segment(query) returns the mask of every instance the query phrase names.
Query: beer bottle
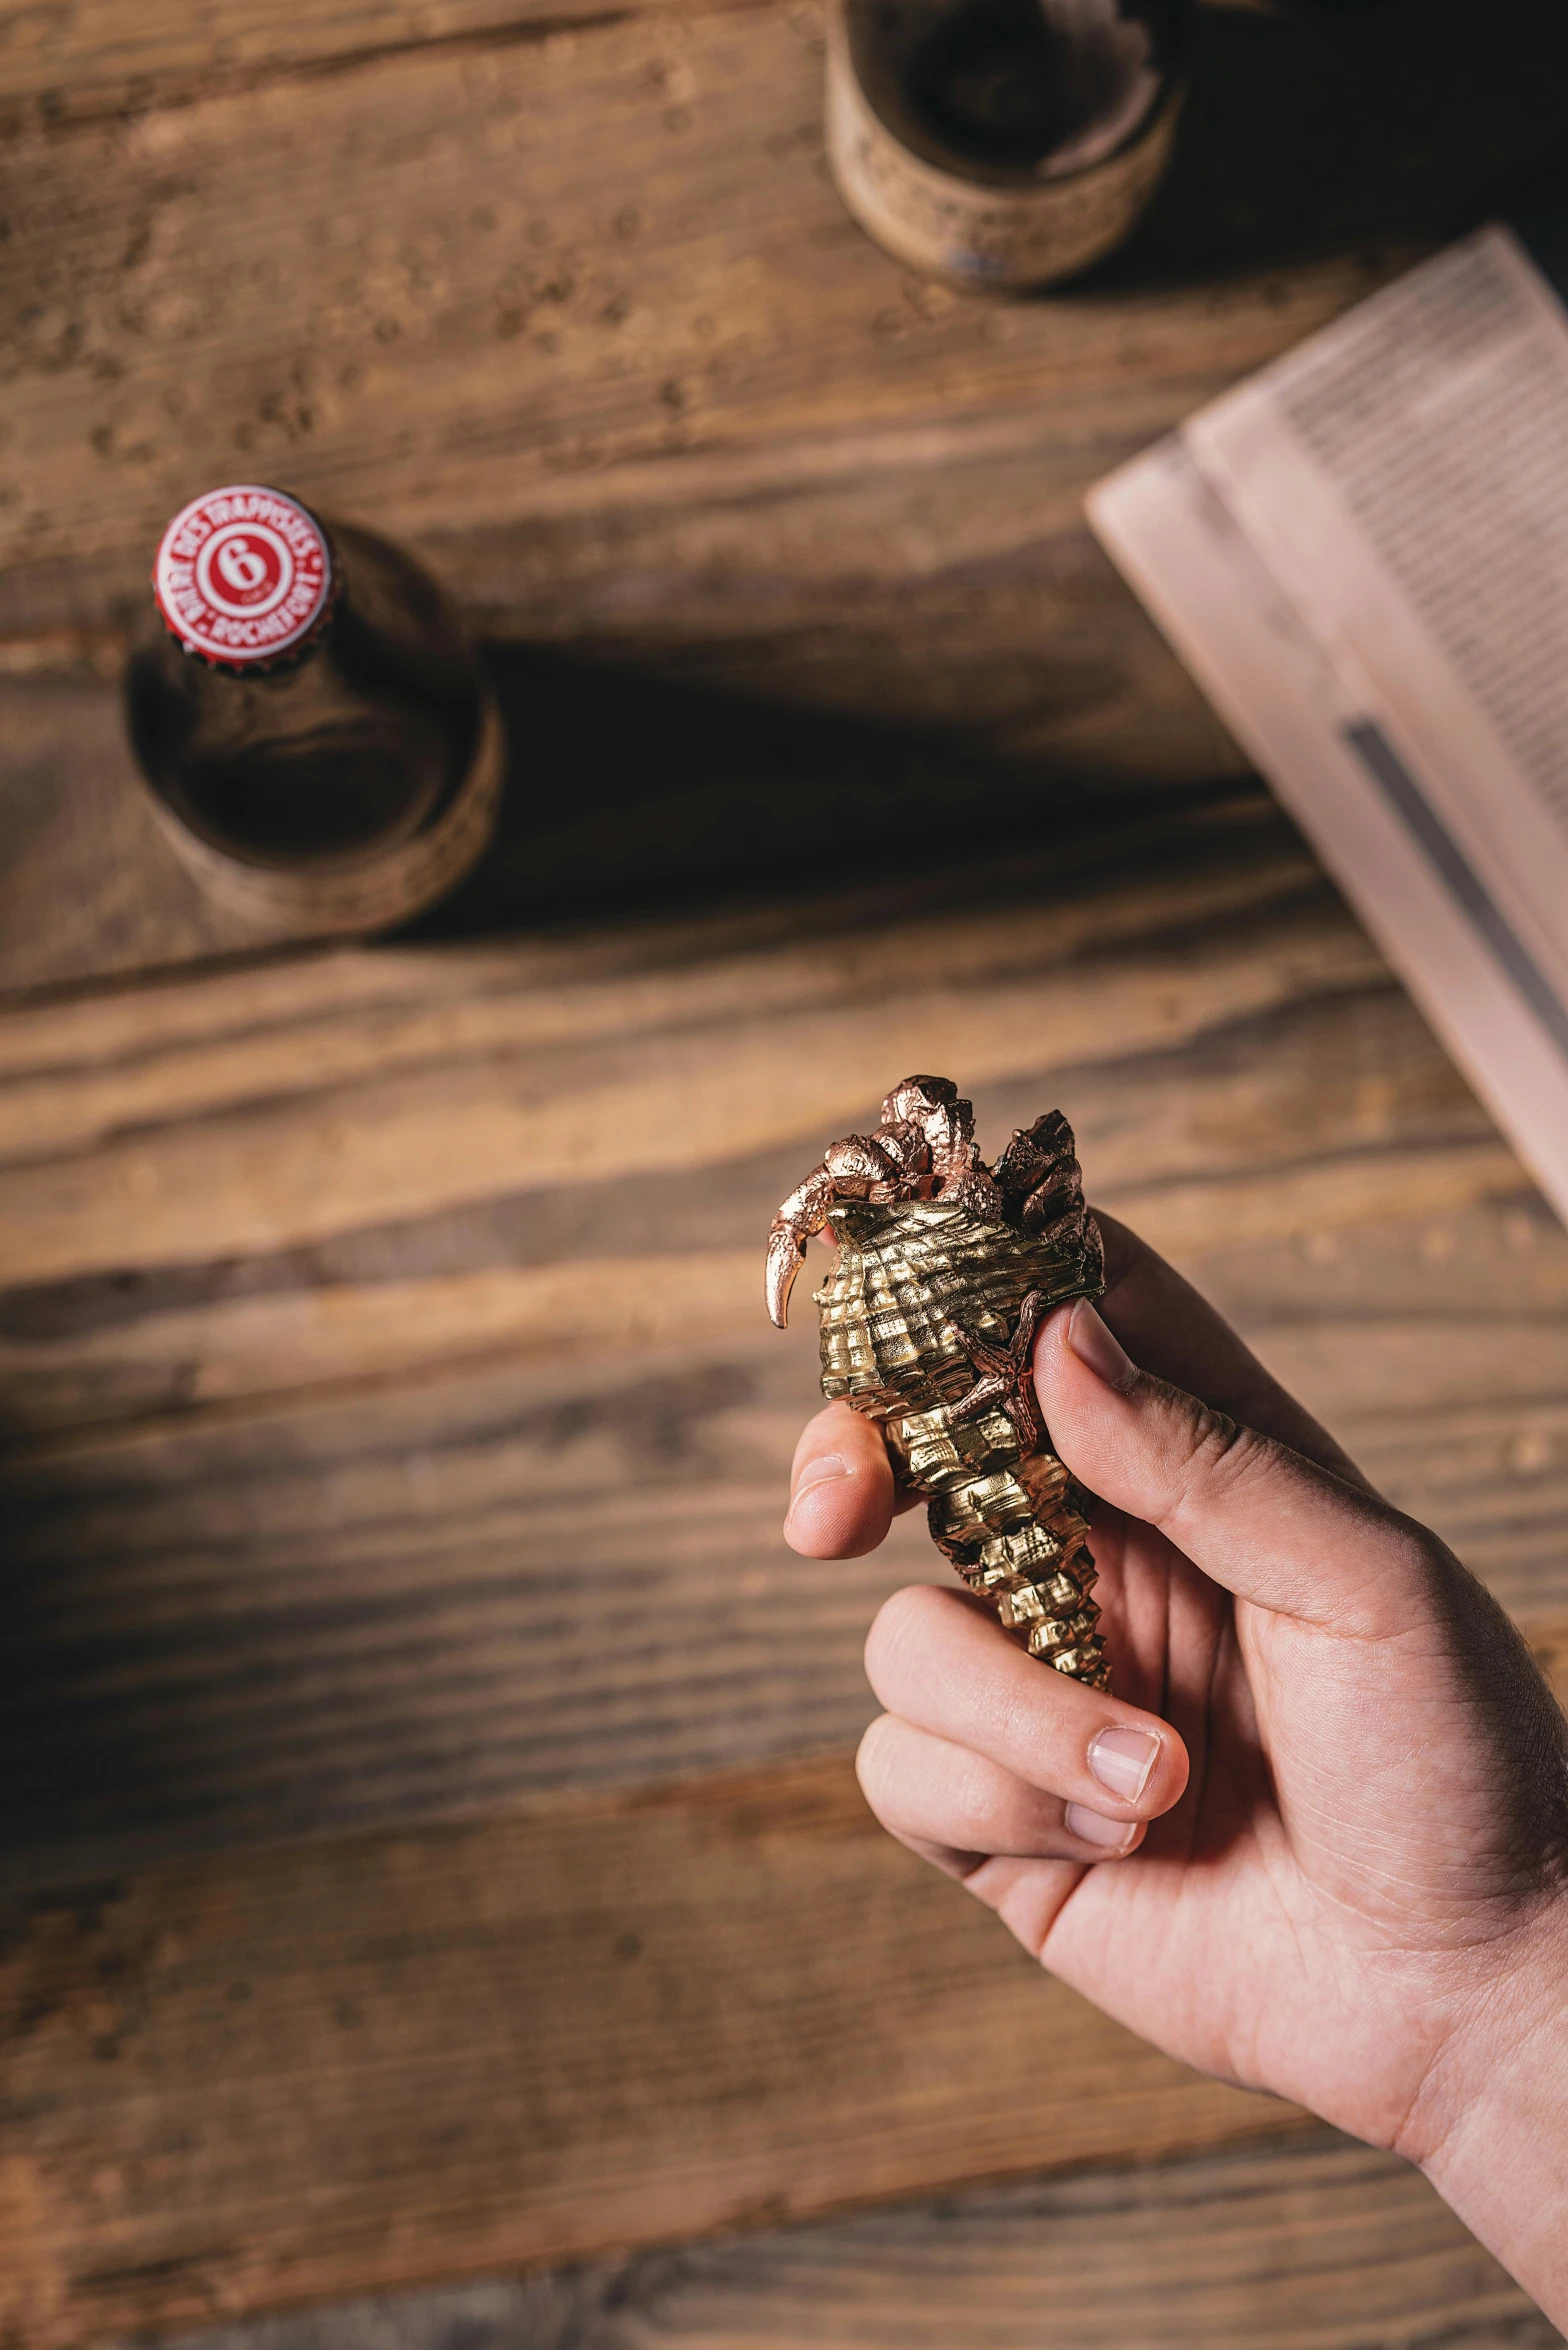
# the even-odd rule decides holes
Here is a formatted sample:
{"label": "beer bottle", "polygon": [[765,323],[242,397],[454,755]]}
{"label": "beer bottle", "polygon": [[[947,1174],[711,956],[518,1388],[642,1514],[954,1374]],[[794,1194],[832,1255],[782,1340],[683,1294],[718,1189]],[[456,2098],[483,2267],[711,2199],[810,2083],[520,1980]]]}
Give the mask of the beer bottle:
{"label": "beer bottle", "polygon": [[158,548],[152,583],[159,619],[133,655],[127,681],[129,732],[163,829],[197,880],[235,911],[303,935],[372,930],[401,921],[450,890],[479,855],[494,825],[503,770],[501,726],[485,676],[439,588],[410,558],[369,531],[323,520],[281,490],[242,483],[205,492],[172,519]]}

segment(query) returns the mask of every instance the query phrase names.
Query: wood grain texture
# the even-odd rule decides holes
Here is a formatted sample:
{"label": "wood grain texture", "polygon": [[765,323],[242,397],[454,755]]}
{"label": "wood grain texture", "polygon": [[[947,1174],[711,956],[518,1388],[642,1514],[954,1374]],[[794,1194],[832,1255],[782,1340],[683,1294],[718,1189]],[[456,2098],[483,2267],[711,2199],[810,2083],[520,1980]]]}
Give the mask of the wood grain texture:
{"label": "wood grain texture", "polygon": [[[72,2350],[128,2330],[176,2328],[315,2298],[570,2259],[1010,2176],[1261,2140],[1289,2124],[1288,2110],[1173,2065],[1039,1972],[983,1911],[874,1827],[844,1756],[682,1786],[539,1802],[481,1821],[216,1858],[17,1902],[0,1918],[0,2034],[9,2091],[0,2122],[0,2338],[21,2350]],[[1306,2270],[1331,2271],[1324,2301],[1296,2300],[1284,2339],[1332,2343],[1334,2308],[1376,2245],[1388,2265],[1360,2340],[1398,2340],[1441,2292],[1465,2323],[1505,2319],[1536,2342],[1528,2307],[1425,2194],[1374,2163],[1369,2177],[1306,2198],[1265,2166],[1258,2191],[1282,2207],[1248,2211],[1214,2250],[1187,2220],[1187,2257],[1160,2272],[1161,2197],[1084,2181],[1057,2210],[1122,2210],[1119,2282],[1094,2330],[1175,2291],[1176,2342],[1246,2306],[1247,2286],[1296,2267],[1270,2239],[1307,2222]],[[893,2341],[925,2266],[936,2286],[927,2311],[993,2263],[1001,2328],[1050,2285],[1066,2249],[1041,2240],[1037,2187],[1013,2202],[1036,2226],[944,2227],[897,2216],[771,2248],[732,2246],[675,2269],[666,2318],[735,2342],[779,2340],[799,2301],[858,2282],[860,2339]],[[647,2274],[609,2299],[623,2313],[651,2298]],[[1083,2311],[1100,2266],[1087,2251],[1075,2275]],[[878,2283],[902,2259],[902,2297]],[[1324,2238],[1357,2234],[1335,2264]]]}
{"label": "wood grain texture", "polygon": [[215,2328],[182,2339],[179,2350],[654,2350],[1007,2350],[1398,2350],[1555,2350],[1561,2338],[1408,2166],[1322,2131],[1286,2144],[1144,2167],[1033,2182],[587,2267],[559,2276],[485,2281]]}
{"label": "wood grain texture", "polygon": [[[796,1561],[775,1532],[785,1458],[815,1383],[810,1319],[780,1341],[742,1288],[771,1201],[906,1063],[971,1071],[988,1137],[1059,1097],[1078,1123],[1097,1191],[1169,1241],[1403,1501],[1452,1531],[1526,1616],[1562,1607],[1568,1246],[1390,978],[1277,818],[1241,802],[1063,837],[1049,854],[677,921],[308,956],[15,1006],[0,1015],[0,1327],[10,1448],[0,1476],[0,1785],[10,1902],[0,1957],[0,2339],[42,2350],[424,2280],[569,2260],[1001,2176],[1222,2144],[1278,2127],[1279,2110],[1192,2078],[1042,1981],[985,1916],[879,1836],[836,1755],[870,1710],[857,1657],[877,1597],[933,1564],[917,1522],[850,1567]],[[1380,2242],[1408,2248],[1371,2317],[1387,2338],[1441,2293],[1463,2323],[1537,2330],[1525,2304],[1421,2201],[1390,2204]],[[802,2298],[833,2294],[806,2250],[709,2301],[649,2298],[646,2329],[797,2326]],[[1194,2254],[1187,2330],[1256,2304],[1257,2230],[1208,2299]],[[1326,2243],[1351,2200],[1325,2189],[1311,2266],[1357,2275]],[[877,2301],[874,2254],[822,2255]],[[1334,2339],[1350,2283],[1324,2286],[1317,2339]],[[1036,2307],[1026,2265],[1001,2310]],[[751,1775],[669,1783],[749,1759]]]}
{"label": "wood grain texture", "polygon": [[[1401,13],[1205,9],[1196,86],[1173,176],[1135,245],[1092,278],[1047,300],[999,308],[909,281],[852,227],[826,180],[820,149],[820,10],[815,4],[601,11],[450,0],[371,9],[351,0],[137,9],[86,1],[0,15],[0,164],[6,190],[0,300],[0,800],[9,851],[0,885],[0,988],[51,984],[271,943],[199,900],[141,811],[120,734],[115,675],[162,521],[206,480],[258,473],[420,547],[496,647],[515,727],[511,825],[488,875],[489,907],[512,920],[641,872],[614,843],[654,835],[653,882],[735,861],[738,809],[755,811],[745,866],[799,858],[801,827],[765,826],[784,708],[947,730],[971,756],[949,790],[915,796],[932,837],[978,803],[1008,835],[1045,793],[1237,776],[1240,757],[1082,524],[1082,491],[1096,475],[1549,167],[1568,123],[1568,22],[1551,0],[1431,0],[1417,46]],[[865,737],[793,747],[838,814],[876,800],[879,769],[920,765],[913,745]],[[681,782],[636,756],[649,727],[684,725],[704,745]],[[586,748],[621,769],[613,826],[574,798]],[[541,676],[542,647],[572,654],[580,673]]]}
{"label": "wood grain texture", "polygon": [[5,1874],[21,1884],[122,1868],[161,1854],[481,1805],[533,1788],[637,1780],[832,1744],[856,1734],[872,1710],[859,1662],[866,1623],[885,1592],[930,1569],[924,1531],[907,1520],[889,1551],[859,1565],[798,1568],[779,1537],[784,1465],[815,1385],[809,1353],[754,1349],[614,1359],[577,1375],[544,1369],[453,1378],[172,1439],[165,1435],[16,1474],[8,1489],[7,1639],[0,1759]]}
{"label": "wood grain texture", "polygon": [[1505,0],[1483,20],[1461,0],[1434,0],[1415,46],[1402,20],[1207,9],[1193,105],[1174,176],[1139,242],[1093,280],[1048,300],[1001,309],[909,282],[847,222],[820,155],[820,17],[810,4],[606,22],[532,42],[439,39],[114,120],[20,124],[10,142],[8,436],[0,460],[0,634],[110,629],[141,594],[149,545],[196,479],[244,467],[420,543],[494,633],[664,662],[857,708],[948,709],[1078,767],[1163,776],[1211,772],[1222,740],[1081,524],[1084,484],[1221,385],[1273,355],[1550,162],[1564,129],[1564,21],[1550,0]]}
{"label": "wood grain texture", "polygon": [[[1128,838],[1113,878],[1109,836],[1088,834],[1034,864],[985,865],[898,893],[763,914],[750,938],[738,922],[603,933],[585,943],[341,958],[277,988],[299,1015],[273,1014],[271,972],[11,1015],[0,1023],[0,1082],[7,1082],[0,1160],[0,1281],[37,1285],[122,1270],[128,1199],[138,1263],[184,1265],[319,1245],[360,1227],[419,1221],[500,1195],[656,1183],[806,1148],[874,1107],[894,1067],[961,1066],[969,1089],[1047,1079],[1077,1065],[1161,1055],[1310,1003],[1388,993],[1384,966],[1284,831],[1252,808]],[[1388,1104],[1361,1100],[1347,1070],[1338,1114],[1362,1150],[1388,1132]],[[1171,1099],[1176,1175],[1229,1173]],[[1101,1156],[1101,1184],[1151,1172],[1147,1116],[1121,1123],[1121,1170]],[[1266,1116],[1267,1075],[1248,1069],[1249,1108]],[[1286,1069],[1275,1082],[1282,1100],[1297,1091]]]}
{"label": "wood grain texture", "polygon": [[1196,2077],[1131,2037],[1039,1972],[978,1905],[884,1837],[865,1811],[846,1758],[678,1790],[567,1801],[464,1826],[225,1859],[37,1902],[9,1919],[0,1963],[0,2028],[10,2096],[0,2127],[0,2340],[47,2350],[324,2295],[564,2258],[1007,2174],[1240,2141],[1278,2130],[1288,2108]]}
{"label": "wood grain texture", "polygon": [[0,808],[6,852],[0,876],[0,991],[192,962],[257,940],[202,894],[159,831],[132,763],[117,687],[72,652],[59,669],[0,679]]}
{"label": "wood grain texture", "polygon": [[[253,87],[258,81],[357,64],[386,53],[431,46],[525,40],[574,21],[594,22],[631,12],[606,0],[259,0],[141,0],[133,10],[117,0],[68,0],[64,6],[0,6],[0,124],[12,130],[27,119],[52,127],[92,117],[135,115],[152,107],[186,104],[221,89]],[[693,0],[678,0],[688,14]],[[637,0],[657,8],[662,0]]]}
{"label": "wood grain texture", "polygon": [[[825,434],[911,422],[944,423],[1039,396],[1047,344],[1056,435],[1148,430],[1166,408],[1154,386],[1178,376],[1186,391],[1268,357],[1371,281],[1364,261],[1346,257],[1292,277],[1279,304],[1157,290],[1127,304],[1077,299],[1004,311],[930,293],[909,307],[911,332],[876,331],[902,281],[845,218],[820,169],[820,23],[815,11],[766,8],[560,34],[532,49],[397,52],[325,81],[307,77],[120,124],[19,137],[13,153],[24,175],[0,558],[19,627],[103,621],[143,582],[147,549],[195,471],[286,463],[298,492],[330,503],[375,510],[389,530],[467,534],[598,505],[597,473],[653,467],[683,505],[679,460],[701,452],[748,467],[754,489]],[[1042,522],[1075,520],[1077,480],[1041,486]]]}
{"label": "wood grain texture", "polygon": [[[1375,20],[1318,26],[1225,8],[1209,12],[1189,156],[1143,249],[1102,286],[1008,309],[912,287],[845,220],[819,166],[819,18],[768,7],[562,33],[536,48],[413,46],[324,79],[306,76],[158,116],[18,136],[13,286],[20,334],[11,362],[3,556],[18,596],[51,580],[61,620],[101,620],[142,577],[146,546],[197,470],[283,459],[303,494],[360,502],[389,528],[462,537],[603,507],[598,474],[654,465],[661,505],[704,503],[687,460],[723,459],[783,488],[817,450],[835,474],[857,471],[851,434],[993,417],[1004,436],[1040,432],[1033,529],[1075,528],[1085,465],[1291,342],[1387,269],[1361,248],[1369,235],[1442,233],[1462,205],[1493,195],[1499,166],[1548,156],[1563,124],[1553,65],[1567,36],[1545,0],[1507,0],[1483,30],[1456,0],[1440,0],[1420,46]],[[1342,257],[1301,262],[1313,238]],[[1174,283],[1206,259],[1207,282]],[[1297,267],[1277,268],[1292,230]]]}
{"label": "wood grain texture", "polygon": [[[814,1383],[810,1334],[757,1331],[748,1275],[758,1214],[906,1062],[961,1070],[992,1133],[1061,1096],[1103,1191],[1195,1269],[1400,1499],[1448,1530],[1525,1616],[1564,1603],[1568,1247],[1405,1002],[1293,846],[1242,808],[1128,833],[1111,883],[1104,840],[1039,855],[1049,789],[1234,774],[1236,755],[1082,530],[1090,478],[1505,196],[1561,144],[1568,33],[1547,0],[1434,1],[1419,52],[1394,21],[1206,11],[1199,84],[1175,175],[1144,236],[1107,272],[1051,301],[1000,311],[912,286],[848,226],[821,174],[816,7],[612,11],[479,1],[119,8],[0,13],[5,441],[0,446],[0,986],[35,987],[268,945],[216,918],[151,841],[119,740],[115,674],[157,526],[206,473],[260,472],[419,545],[489,634],[517,750],[507,834],[440,938],[19,1007],[0,1024],[1,1835],[14,1892],[0,1955],[0,2340],[33,2350],[441,2276],[593,2255],[1031,2170],[1217,2145],[1279,2125],[1279,2112],[1180,2072],[1035,1975],[992,1923],[873,1830],[837,1757],[867,1712],[859,1640],[881,1592],[932,1565],[918,1525],[848,1569],[797,1562],[776,1536],[781,1467]],[[1226,2342],[1345,2343],[1540,2342],[1539,2321],[1406,2175],[1316,2139],[1253,2170],[1082,2179],[543,2280],[517,2304],[566,2343],[1041,2340]],[[880,892],[676,924],[643,919],[659,891],[800,886],[814,850],[777,838],[804,785]],[[887,857],[945,858],[980,808],[1014,871],[901,880]],[[460,931],[582,917],[634,907],[621,931],[462,942]],[[356,1824],[501,1804],[497,1816],[349,1834]],[[753,1759],[756,1776],[670,1787],[669,1776]]]}
{"label": "wood grain texture", "polygon": [[1526,1619],[1568,1606],[1562,1530],[1568,1456],[1568,1244],[1413,1011],[1277,818],[1243,803],[1062,836],[1051,853],[843,894],[540,938],[343,951],[17,1007],[0,1017],[0,1513],[0,1792],[6,1869],[17,1884],[119,1870],[173,1852],[465,1808],[551,1787],[636,1781],[850,1742],[870,1713],[859,1657],[866,1623],[889,1589],[940,1571],[914,1519],[875,1558],[831,1567],[798,1561],[778,1536],[784,1471],[817,1378],[809,1314],[782,1340],[762,1320],[758,1244],[774,1203],[906,1066],[962,1072],[992,1140],[1058,1099],[1075,1121],[1094,1193],[1179,1257],[1405,1508],[1437,1525]]}

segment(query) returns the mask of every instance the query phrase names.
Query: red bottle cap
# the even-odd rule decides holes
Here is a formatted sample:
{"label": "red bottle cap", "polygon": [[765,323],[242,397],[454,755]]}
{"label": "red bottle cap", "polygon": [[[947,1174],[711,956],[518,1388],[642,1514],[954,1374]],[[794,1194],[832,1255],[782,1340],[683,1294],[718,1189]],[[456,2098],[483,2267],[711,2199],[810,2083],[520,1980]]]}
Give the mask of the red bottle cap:
{"label": "red bottle cap", "polygon": [[215,489],[190,502],[168,525],[159,547],[153,577],[156,600],[165,623],[184,648],[214,666],[242,673],[264,669],[296,653],[321,630],[337,591],[330,545],[320,524],[302,505],[279,490],[243,483]]}

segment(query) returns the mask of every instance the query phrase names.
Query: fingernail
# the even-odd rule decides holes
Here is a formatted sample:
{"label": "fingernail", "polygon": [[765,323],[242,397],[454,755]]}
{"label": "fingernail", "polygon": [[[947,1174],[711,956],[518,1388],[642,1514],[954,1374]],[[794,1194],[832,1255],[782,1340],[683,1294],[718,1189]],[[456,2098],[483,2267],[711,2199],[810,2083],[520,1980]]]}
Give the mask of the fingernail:
{"label": "fingernail", "polygon": [[1135,1832],[1134,1824],[1113,1821],[1075,1803],[1068,1803],[1063,1818],[1069,1831],[1083,1841],[1110,1851],[1125,1846]]}
{"label": "fingernail", "polygon": [[852,1474],[851,1466],[842,1456],[831,1454],[815,1457],[802,1468],[790,1499],[784,1525],[787,1534],[800,1503],[809,1492],[822,1484],[847,1478]]}
{"label": "fingernail", "polygon": [[1091,1743],[1087,1756],[1090,1771],[1106,1789],[1125,1801],[1134,1801],[1142,1794],[1159,1752],[1159,1739],[1153,1734],[1137,1728],[1124,1726],[1105,1729]]}
{"label": "fingernail", "polygon": [[1116,1391],[1123,1393],[1137,1376],[1137,1369],[1091,1303],[1081,1298],[1073,1308],[1066,1333],[1069,1347],[1093,1373]]}
{"label": "fingernail", "polygon": [[823,1483],[846,1477],[852,1473],[849,1464],[842,1456],[831,1454],[812,1459],[804,1466],[794,1487],[791,1506],[812,1488]]}

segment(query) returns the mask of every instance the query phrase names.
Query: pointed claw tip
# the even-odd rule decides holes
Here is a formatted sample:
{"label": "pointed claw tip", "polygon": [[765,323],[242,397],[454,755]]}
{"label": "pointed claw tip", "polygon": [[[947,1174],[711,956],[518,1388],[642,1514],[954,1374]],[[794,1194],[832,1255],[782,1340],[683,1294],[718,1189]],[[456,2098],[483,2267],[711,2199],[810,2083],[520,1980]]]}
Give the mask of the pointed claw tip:
{"label": "pointed claw tip", "polygon": [[766,1298],[771,1321],[781,1330],[786,1328],[789,1298],[796,1276],[804,1259],[804,1244],[789,1229],[779,1229],[769,1237],[766,1268]]}

